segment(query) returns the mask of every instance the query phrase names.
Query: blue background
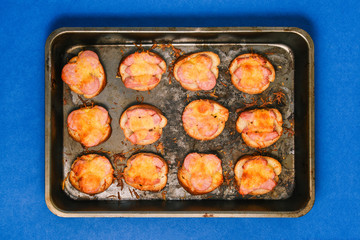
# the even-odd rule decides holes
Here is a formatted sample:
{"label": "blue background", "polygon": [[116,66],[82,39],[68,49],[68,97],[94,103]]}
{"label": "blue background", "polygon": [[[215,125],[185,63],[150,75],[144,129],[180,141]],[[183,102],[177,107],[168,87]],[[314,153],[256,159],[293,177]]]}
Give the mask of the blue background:
{"label": "blue background", "polygon": [[[229,238],[261,238],[292,239],[315,238],[319,239],[336,238],[360,238],[360,186],[359,182],[360,162],[359,138],[360,118],[359,74],[360,64],[359,38],[360,34],[360,1],[324,0],[315,2],[308,0],[297,1],[275,0],[265,1],[195,0],[164,1],[160,0],[102,1],[68,0],[56,1],[15,1],[8,0],[0,2],[0,88],[1,120],[0,214],[0,238],[5,239],[21,239],[25,238],[58,239],[82,238],[89,239],[125,239],[194,238],[224,239]],[[312,36],[315,44],[316,132],[316,198],[314,207],[307,215],[296,219],[115,219],[96,218],[66,219],[55,216],[47,209],[44,198],[44,47],[47,36],[56,28],[68,26],[116,27],[129,26],[291,26],[303,28]]]}

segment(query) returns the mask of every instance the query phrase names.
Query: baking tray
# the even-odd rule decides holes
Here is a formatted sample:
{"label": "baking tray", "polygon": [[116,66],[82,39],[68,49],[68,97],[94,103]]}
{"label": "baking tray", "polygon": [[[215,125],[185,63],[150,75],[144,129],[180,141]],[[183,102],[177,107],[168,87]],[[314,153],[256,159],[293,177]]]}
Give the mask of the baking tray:
{"label": "baking tray", "polygon": [[[314,120],[313,69],[314,65],[313,44],[309,35],[301,29],[292,28],[107,28],[63,28],[55,31],[48,38],[45,51],[46,123],[45,135],[46,141],[46,159],[45,188],[46,202],[50,210],[57,215],[67,217],[115,217],[280,217],[297,217],[306,214],[311,208],[314,202]],[[253,197],[242,197],[235,189],[232,170],[238,158],[248,154],[261,154],[274,157],[282,163],[283,169],[278,186],[271,192],[265,195]],[[205,195],[195,196],[188,194],[179,184],[176,178],[178,169],[187,153],[194,151],[216,153],[222,160],[225,183],[213,192]],[[240,111],[260,107],[275,107],[283,114],[285,132],[278,142],[272,146],[258,151],[246,146],[235,129],[235,122]],[[198,51],[212,51],[220,55],[219,78],[215,91],[197,93],[184,90],[171,76],[171,67],[177,56]],[[103,92],[91,100],[87,100],[73,93],[61,80],[61,70],[68,60],[83,50],[93,50],[98,54],[106,72],[108,82]],[[144,152],[153,152],[163,156],[169,164],[168,185],[159,193],[142,192],[123,184],[119,174],[124,166],[120,155],[127,157],[139,151]],[[161,109],[169,121],[160,140],[153,144],[143,147],[135,147],[125,140],[118,123],[121,114],[126,108],[140,102],[151,104]],[[230,110],[230,117],[222,134],[213,141],[198,141],[187,136],[181,125],[181,114],[184,108],[190,101],[203,98],[216,100]],[[101,105],[108,109],[112,120],[112,134],[108,141],[96,147],[85,149],[69,137],[66,128],[66,117],[71,111],[84,105],[93,103]],[[122,58],[136,51],[151,49],[164,58],[170,71],[165,73],[159,86],[148,92],[140,92],[126,89],[117,75],[117,70]],[[106,156],[111,160],[118,178],[110,188],[102,193],[92,196],[81,193],[72,187],[66,178],[73,161],[80,155],[89,152],[96,152]],[[249,95],[240,92],[233,87],[227,69],[232,59],[241,54],[250,52],[259,53],[267,57],[276,69],[276,79],[264,93],[257,95]]]}

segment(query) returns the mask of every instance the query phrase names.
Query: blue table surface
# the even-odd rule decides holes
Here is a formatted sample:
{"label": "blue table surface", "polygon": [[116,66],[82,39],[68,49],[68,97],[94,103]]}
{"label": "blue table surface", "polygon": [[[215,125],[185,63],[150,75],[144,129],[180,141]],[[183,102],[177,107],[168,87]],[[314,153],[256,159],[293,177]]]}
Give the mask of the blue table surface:
{"label": "blue table surface", "polygon": [[[254,0],[250,1],[208,0],[191,1],[187,0],[174,1],[150,0],[112,1],[86,0],[19,1],[3,0],[0,5],[0,64],[2,73],[0,81],[1,127],[0,143],[2,156],[0,171],[0,239],[23,239],[27,237],[39,239],[68,239],[73,238],[96,239],[166,239],[177,238],[190,239],[261,238],[291,239],[314,238],[318,239],[337,238],[360,238],[360,186],[359,182],[360,164],[359,130],[360,126],[360,99],[359,95],[360,81],[360,53],[359,49],[360,23],[360,1],[352,0],[348,1],[340,0],[320,1]],[[316,142],[316,199],[313,209],[305,216],[293,219],[198,219],[94,218],[78,218],[68,219],[55,216],[47,208],[44,198],[44,48],[48,35],[58,27],[93,27],[152,26],[292,26],[304,29],[312,36],[315,44]]]}

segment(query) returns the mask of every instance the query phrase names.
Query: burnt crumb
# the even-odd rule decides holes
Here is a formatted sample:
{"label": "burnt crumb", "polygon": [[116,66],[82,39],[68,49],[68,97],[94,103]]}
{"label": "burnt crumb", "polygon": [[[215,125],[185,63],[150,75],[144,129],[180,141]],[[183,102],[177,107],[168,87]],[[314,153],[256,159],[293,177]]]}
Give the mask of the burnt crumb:
{"label": "burnt crumb", "polygon": [[219,81],[223,86],[227,87],[227,84],[226,84],[220,80]]}
{"label": "burnt crumb", "polygon": [[162,142],[159,142],[159,143],[155,145],[156,150],[162,154],[163,156],[165,152],[164,150],[164,146]]}
{"label": "burnt crumb", "polygon": [[275,97],[274,101],[278,103],[278,104],[285,103],[285,93],[284,93],[280,91],[279,92],[275,92],[272,94],[276,96]]}
{"label": "burnt crumb", "polygon": [[206,213],[202,216],[205,217],[215,217],[213,216],[215,215]]}
{"label": "burnt crumb", "polygon": [[136,191],[135,190],[134,188],[133,191],[133,192],[136,198],[139,199],[140,199],[140,197]]}
{"label": "burnt crumb", "polygon": [[118,182],[117,186],[119,187],[120,185],[120,190],[122,191],[124,187],[123,178],[122,180],[123,176],[121,174],[121,178],[117,178]]}
{"label": "burnt crumb", "polygon": [[162,191],[161,196],[162,194],[162,198],[165,202],[166,201],[166,197],[167,191]]}
{"label": "burnt crumb", "polygon": [[137,102],[141,103],[139,104],[143,103],[144,99],[143,95],[142,97],[141,95],[139,99],[138,95],[136,98]]}
{"label": "burnt crumb", "polygon": [[105,198],[116,198],[116,196],[114,195],[110,195]]}
{"label": "burnt crumb", "polygon": [[264,98],[260,98],[260,100],[262,103],[260,106],[260,108],[262,108],[272,104],[274,102],[270,99],[268,98],[262,99]]}
{"label": "burnt crumb", "polygon": [[135,197],[133,195],[133,193],[130,188],[128,189],[131,195],[131,197]]}
{"label": "burnt crumb", "polygon": [[125,158],[124,154],[120,153],[117,153],[113,155],[113,161],[115,165],[120,164],[120,162],[122,162],[126,160],[126,156]]}
{"label": "burnt crumb", "polygon": [[133,43],[135,47],[136,47],[138,52],[144,52],[145,51],[142,45],[142,43]]}

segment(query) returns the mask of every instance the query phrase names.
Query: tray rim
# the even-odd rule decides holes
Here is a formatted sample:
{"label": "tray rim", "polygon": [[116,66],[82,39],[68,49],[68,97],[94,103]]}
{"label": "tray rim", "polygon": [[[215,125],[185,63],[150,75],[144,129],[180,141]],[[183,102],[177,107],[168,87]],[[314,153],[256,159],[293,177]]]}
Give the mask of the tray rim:
{"label": "tray rim", "polygon": [[[45,201],[48,208],[52,213],[60,217],[125,217],[148,218],[152,217],[161,218],[165,217],[180,218],[206,217],[229,218],[248,218],[252,217],[261,218],[275,218],[287,217],[294,218],[303,216],[311,210],[315,201],[315,111],[314,78],[314,43],[311,37],[305,30],[295,27],[197,27],[179,27],[175,28],[165,27],[72,27],[64,27],[54,30],[48,37],[45,44]],[[80,213],[75,211],[71,212],[62,210],[56,207],[51,198],[50,193],[51,189],[50,184],[50,169],[51,163],[50,159],[51,153],[51,121],[50,117],[51,109],[51,73],[50,71],[51,67],[49,59],[51,59],[50,48],[54,40],[59,36],[70,32],[73,33],[86,33],[90,32],[99,33],[117,33],[140,32],[144,33],[149,32],[167,33],[216,32],[220,33],[241,32],[289,32],[297,34],[306,40],[309,50],[309,70],[308,74],[309,82],[308,86],[309,94],[309,103],[308,107],[309,117],[307,120],[309,127],[308,132],[309,138],[309,160],[308,158],[310,182],[309,180],[310,197],[303,208],[295,211],[281,211],[280,212],[268,211],[190,211],[177,212],[173,211],[138,211],[134,212],[114,211],[105,211],[97,212],[85,211]]]}

